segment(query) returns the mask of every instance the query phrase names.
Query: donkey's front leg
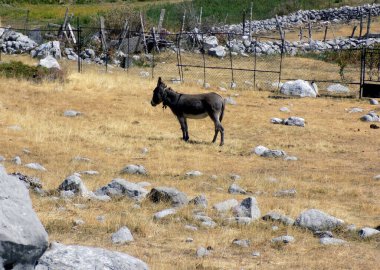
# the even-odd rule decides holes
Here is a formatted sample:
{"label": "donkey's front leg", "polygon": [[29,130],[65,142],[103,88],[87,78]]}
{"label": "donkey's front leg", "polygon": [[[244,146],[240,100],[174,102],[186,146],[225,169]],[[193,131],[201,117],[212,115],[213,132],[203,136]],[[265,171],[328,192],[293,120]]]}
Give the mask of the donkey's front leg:
{"label": "donkey's front leg", "polygon": [[188,133],[187,124],[186,118],[182,116],[179,116],[177,117],[179,122],[180,123],[183,136],[183,140],[186,141],[190,140],[189,139]]}

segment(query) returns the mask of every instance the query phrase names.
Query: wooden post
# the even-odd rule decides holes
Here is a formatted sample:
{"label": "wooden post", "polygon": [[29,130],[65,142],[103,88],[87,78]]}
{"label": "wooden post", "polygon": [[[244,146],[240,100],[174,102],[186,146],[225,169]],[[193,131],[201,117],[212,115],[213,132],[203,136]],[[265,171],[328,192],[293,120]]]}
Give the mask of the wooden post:
{"label": "wooden post", "polygon": [[359,34],[359,38],[360,40],[362,36],[363,24],[363,12],[361,8],[360,9],[360,23]]}
{"label": "wooden post", "polygon": [[105,26],[104,17],[100,16],[100,30],[102,46],[104,53],[107,49],[106,37],[105,30]]}
{"label": "wooden post", "polygon": [[324,35],[323,43],[324,42],[326,42],[326,40],[328,29],[328,23],[325,28]]}
{"label": "wooden post", "polygon": [[181,33],[183,33],[185,24],[186,15],[186,11],[185,9],[182,20]]}
{"label": "wooden post", "polygon": [[281,26],[279,22],[277,14],[276,13],[276,18],[275,16],[276,21],[279,31],[281,40],[284,41],[284,34]]}
{"label": "wooden post", "polygon": [[243,29],[242,34],[245,35],[245,30],[246,16],[246,11],[244,8],[243,15],[243,27],[242,31]]}
{"label": "wooden post", "polygon": [[251,2],[250,9],[250,15],[249,30],[249,40],[251,43],[252,39],[252,31],[251,27],[252,25],[253,9],[253,2]]}
{"label": "wooden post", "polygon": [[142,13],[140,10],[140,17],[141,25],[142,35],[144,46],[145,52],[147,55],[147,47],[145,35],[144,30],[144,26]]}
{"label": "wooden post", "polygon": [[126,19],[123,27],[123,31],[122,31],[119,43],[118,50],[119,52],[120,50],[122,45],[127,35],[127,33],[129,28],[128,24],[128,20]]}
{"label": "wooden post", "polygon": [[156,28],[152,27],[152,35],[154,42],[154,46],[158,53],[159,52],[160,52],[158,45],[157,38],[155,31],[155,29]]}
{"label": "wooden post", "polygon": [[74,34],[71,26],[69,22],[67,25],[67,26],[69,30],[69,32],[74,44],[76,44],[75,34],[74,36]]}
{"label": "wooden post", "polygon": [[66,29],[66,26],[68,18],[68,10],[69,10],[67,6],[66,10],[64,20],[58,32],[58,38],[62,38],[63,31]]}
{"label": "wooden post", "polygon": [[199,23],[199,27],[201,27],[202,21],[202,19],[203,7],[200,8]]}
{"label": "wooden post", "polygon": [[159,21],[157,29],[157,34],[160,35],[161,30],[163,23],[164,18],[166,10],[165,9],[161,9],[160,18],[159,16]]}
{"label": "wooden post", "polygon": [[311,26],[310,16],[308,16],[308,42],[310,43],[312,39],[312,35]]}
{"label": "wooden post", "polygon": [[356,30],[357,29],[357,25],[356,24],[353,28],[350,38],[353,38]]}
{"label": "wooden post", "polygon": [[301,42],[303,39],[303,30],[302,26],[300,26],[299,33],[299,38]]}
{"label": "wooden post", "polygon": [[366,39],[368,39],[370,34],[371,18],[371,7],[369,10],[368,17],[367,28]]}

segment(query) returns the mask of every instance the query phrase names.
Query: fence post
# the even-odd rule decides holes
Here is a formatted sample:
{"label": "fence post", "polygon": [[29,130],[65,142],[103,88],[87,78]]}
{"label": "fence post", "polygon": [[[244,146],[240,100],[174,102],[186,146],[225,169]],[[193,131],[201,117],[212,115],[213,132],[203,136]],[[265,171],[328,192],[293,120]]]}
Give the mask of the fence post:
{"label": "fence post", "polygon": [[252,33],[252,29],[250,28],[252,28],[252,24],[253,10],[253,2],[251,2],[250,9],[250,15],[249,30],[249,39],[250,43],[252,40],[252,36],[251,38]]}
{"label": "fence post", "polygon": [[328,23],[325,28],[324,35],[323,43],[324,42],[326,42],[327,33],[328,29]]}
{"label": "fence post", "polygon": [[256,89],[256,74],[257,58],[257,36],[255,40],[254,51],[254,82],[253,80],[254,88],[254,92]]}
{"label": "fence post", "polygon": [[231,40],[230,33],[227,33],[228,37],[229,51],[230,62],[231,76],[231,80],[230,87],[231,89],[234,83],[234,73],[233,66],[232,51]]}
{"label": "fence post", "polygon": [[206,66],[205,53],[204,44],[203,39],[204,41],[203,33],[202,31],[202,49],[203,65],[203,87],[207,86],[206,85]]}
{"label": "fence post", "polygon": [[370,34],[371,18],[371,8],[369,9],[368,18],[367,28],[366,39],[368,40]]}
{"label": "fence post", "polygon": [[77,35],[78,39],[77,48],[77,55],[78,59],[77,57],[78,65],[78,73],[81,73],[81,59],[80,55],[81,49],[81,32],[79,20],[79,17],[77,17]]}
{"label": "fence post", "polygon": [[280,89],[281,78],[282,72],[282,66],[283,58],[285,50],[285,33],[283,36],[281,50],[280,62],[279,73],[279,78],[277,90],[279,91]]}
{"label": "fence post", "polygon": [[130,31],[128,28],[128,32],[127,36],[128,34],[127,45],[127,65],[126,63],[127,68],[127,72],[129,71],[130,55]]}
{"label": "fence post", "polygon": [[360,40],[362,36],[363,24],[363,13],[361,7],[360,10],[360,23],[359,34],[359,38]]}

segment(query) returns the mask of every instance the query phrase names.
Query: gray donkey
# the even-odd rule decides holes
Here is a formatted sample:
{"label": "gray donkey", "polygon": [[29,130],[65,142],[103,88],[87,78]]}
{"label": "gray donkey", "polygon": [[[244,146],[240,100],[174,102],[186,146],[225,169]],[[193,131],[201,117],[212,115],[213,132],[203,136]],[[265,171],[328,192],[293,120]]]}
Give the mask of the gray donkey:
{"label": "gray donkey", "polygon": [[163,102],[163,108],[169,107],[176,116],[181,126],[183,136],[183,140],[188,141],[189,139],[188,128],[186,118],[197,119],[201,119],[209,116],[214,123],[215,127],[215,134],[212,141],[214,144],[219,131],[221,134],[221,139],[220,146],[224,145],[224,129],[221,123],[223,117],[225,105],[224,99],[219,95],[215,93],[196,94],[192,95],[188,94],[182,94],[175,91],[165,85],[160,77],[158,80],[157,87],[154,89],[151,104],[153,107]]}

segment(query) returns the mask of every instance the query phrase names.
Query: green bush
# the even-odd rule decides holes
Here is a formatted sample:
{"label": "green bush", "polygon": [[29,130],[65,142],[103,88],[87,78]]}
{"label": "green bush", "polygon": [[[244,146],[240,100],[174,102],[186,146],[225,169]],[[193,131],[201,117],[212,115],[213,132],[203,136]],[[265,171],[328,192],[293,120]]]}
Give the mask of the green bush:
{"label": "green bush", "polygon": [[57,80],[64,81],[64,72],[60,70],[56,69],[48,69],[44,67],[38,66],[30,66],[23,63],[19,61],[12,61],[8,63],[0,63],[0,76],[8,78],[14,78],[30,80],[37,82],[44,80]]}

